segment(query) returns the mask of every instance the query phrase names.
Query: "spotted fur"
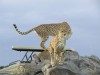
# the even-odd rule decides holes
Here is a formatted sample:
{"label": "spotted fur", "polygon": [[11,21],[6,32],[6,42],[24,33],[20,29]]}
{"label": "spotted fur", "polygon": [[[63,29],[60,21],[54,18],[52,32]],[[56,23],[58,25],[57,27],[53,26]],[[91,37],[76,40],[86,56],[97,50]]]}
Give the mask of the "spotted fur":
{"label": "spotted fur", "polygon": [[63,51],[66,44],[66,40],[68,40],[72,34],[72,31],[71,33],[69,28],[68,30],[60,30],[57,35],[53,38],[47,50],[49,51],[51,59],[51,65],[54,66],[58,63],[63,63]]}
{"label": "spotted fur", "polygon": [[44,44],[47,40],[49,36],[55,36],[58,32],[60,29],[66,30],[70,29],[71,31],[71,29],[67,22],[60,22],[62,23],[57,23],[47,24],[43,24],[39,26],[33,28],[28,31],[24,32],[19,31],[16,25],[17,24],[13,24],[14,27],[19,34],[24,35],[28,34],[33,31],[35,31],[37,34],[41,39],[42,40],[40,45],[43,49],[47,49],[46,48],[44,45]]}

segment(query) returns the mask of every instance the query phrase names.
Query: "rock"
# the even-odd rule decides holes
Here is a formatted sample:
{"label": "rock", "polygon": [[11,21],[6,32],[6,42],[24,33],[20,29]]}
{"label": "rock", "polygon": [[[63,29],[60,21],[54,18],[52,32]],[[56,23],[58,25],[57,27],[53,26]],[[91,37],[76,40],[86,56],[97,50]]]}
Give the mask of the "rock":
{"label": "rock", "polygon": [[99,74],[100,74],[100,68],[97,67],[96,69],[96,73]]}
{"label": "rock", "polygon": [[3,73],[1,74],[0,75],[9,75],[11,74]]}
{"label": "rock", "polygon": [[65,49],[64,54],[63,58],[64,56],[64,61],[73,60],[79,59],[79,55],[76,51],[66,50]]}
{"label": "rock", "polygon": [[100,67],[99,69],[100,63],[99,65],[100,61],[99,63],[99,58],[98,58],[95,56],[85,57],[79,56],[79,54],[75,51],[66,51],[68,50],[64,51],[64,57],[65,61],[63,65],[59,65],[59,64],[52,68],[50,64],[45,65],[42,69],[42,70],[44,74],[45,75],[96,75],[100,74]]}
{"label": "rock", "polygon": [[75,75],[75,73],[74,73],[69,70],[62,68],[64,69],[60,68],[55,68],[49,71],[49,75]]}
{"label": "rock", "polygon": [[95,61],[100,64],[100,60],[97,56],[93,55],[89,56],[91,57],[87,57],[90,59],[94,61]]}
{"label": "rock", "polygon": [[73,72],[74,73],[79,73],[80,70],[76,64],[72,61],[69,61],[65,62],[62,66],[62,68],[65,68]]}
{"label": "rock", "polygon": [[45,65],[42,69],[44,75],[76,75],[74,73],[69,70],[68,70],[64,68],[62,68],[57,66],[52,68],[52,66],[51,68],[49,64],[47,65]]}
{"label": "rock", "polygon": [[[64,53],[64,64],[60,65],[62,64],[58,64],[54,67],[53,68],[50,64],[50,56],[47,51],[44,51],[42,54],[41,52],[39,56],[38,54],[39,58],[39,59],[36,59],[30,63],[21,63],[13,64],[9,66],[5,67],[1,67],[0,71],[0,75],[100,75],[100,59],[97,57],[93,55],[91,56],[84,56],[86,57],[79,56],[78,52],[69,50],[65,50]],[[37,60],[41,59],[41,62],[40,62]],[[47,53],[46,55],[44,54]]]}
{"label": "rock", "polygon": [[80,70],[79,69],[73,62],[69,61],[70,62],[67,62],[62,65],[56,65],[55,67],[51,67],[51,65],[49,64],[45,65],[42,69],[42,70],[44,74],[45,75],[74,75],[78,74]]}
{"label": "rock", "polygon": [[82,58],[80,61],[80,65],[79,63],[80,67],[79,65],[80,69],[83,68],[88,68],[86,67],[93,69],[94,69],[95,65],[91,62],[91,60],[86,57]]}
{"label": "rock", "polygon": [[87,58],[91,59],[90,60],[95,66],[96,67],[100,68],[100,59],[97,57],[93,55]]}
{"label": "rock", "polygon": [[19,69],[18,73],[21,72],[23,70],[20,71],[20,64],[14,64],[16,65],[12,65],[6,68],[1,69],[0,72],[0,73],[5,74],[3,73],[10,74],[14,73],[14,70],[16,73],[18,68]]}
{"label": "rock", "polygon": [[87,58],[89,58],[91,63],[93,63],[94,67],[95,65],[95,70],[97,74],[100,74],[100,59],[94,55],[91,56]]}
{"label": "rock", "polygon": [[36,65],[29,63],[18,63],[20,64],[15,64],[4,69],[0,70],[0,75],[2,73],[6,73],[12,75],[37,75],[42,72],[41,69],[43,66],[41,65]]}
{"label": "rock", "polygon": [[89,68],[83,68],[85,69],[81,69],[80,75],[95,75],[95,73],[93,69]]}

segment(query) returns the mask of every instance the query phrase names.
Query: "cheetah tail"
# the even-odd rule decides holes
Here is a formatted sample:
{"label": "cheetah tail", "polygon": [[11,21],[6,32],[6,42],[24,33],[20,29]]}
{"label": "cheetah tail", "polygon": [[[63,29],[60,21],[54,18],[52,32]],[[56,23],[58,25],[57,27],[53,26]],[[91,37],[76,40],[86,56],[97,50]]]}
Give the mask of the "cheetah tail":
{"label": "cheetah tail", "polygon": [[14,27],[17,32],[22,35],[25,35],[35,30],[34,29],[34,28],[31,29],[25,32],[23,32],[19,31],[16,25],[17,24],[13,24]]}

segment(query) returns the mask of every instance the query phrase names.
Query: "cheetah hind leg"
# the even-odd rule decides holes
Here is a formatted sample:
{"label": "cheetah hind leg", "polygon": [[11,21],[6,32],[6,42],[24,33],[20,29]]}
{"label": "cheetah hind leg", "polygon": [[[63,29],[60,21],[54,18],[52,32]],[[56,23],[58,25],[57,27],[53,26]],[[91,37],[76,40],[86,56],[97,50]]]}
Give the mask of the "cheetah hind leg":
{"label": "cheetah hind leg", "polygon": [[40,45],[44,50],[48,50],[47,49],[45,46],[46,45],[44,45],[48,38],[48,36],[46,37],[41,37],[41,41],[42,40],[40,44]]}

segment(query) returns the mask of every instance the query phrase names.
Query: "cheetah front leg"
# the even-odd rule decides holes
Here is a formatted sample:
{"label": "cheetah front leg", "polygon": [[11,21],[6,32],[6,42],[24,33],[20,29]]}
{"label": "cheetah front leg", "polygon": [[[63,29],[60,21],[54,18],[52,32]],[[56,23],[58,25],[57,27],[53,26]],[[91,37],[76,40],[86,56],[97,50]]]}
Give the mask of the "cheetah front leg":
{"label": "cheetah front leg", "polygon": [[56,54],[56,61],[57,63],[55,64],[59,64],[59,56],[60,55]]}
{"label": "cheetah front leg", "polygon": [[55,66],[54,61],[54,53],[52,53],[54,52],[50,53],[51,61],[52,68],[53,67]]}
{"label": "cheetah front leg", "polygon": [[54,49],[54,67],[57,63],[57,53]]}
{"label": "cheetah front leg", "polygon": [[64,63],[63,56],[63,51],[61,52],[59,58],[60,56],[59,63],[59,64],[63,64]]}

